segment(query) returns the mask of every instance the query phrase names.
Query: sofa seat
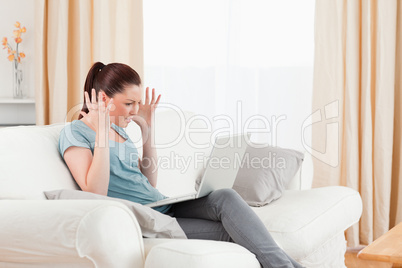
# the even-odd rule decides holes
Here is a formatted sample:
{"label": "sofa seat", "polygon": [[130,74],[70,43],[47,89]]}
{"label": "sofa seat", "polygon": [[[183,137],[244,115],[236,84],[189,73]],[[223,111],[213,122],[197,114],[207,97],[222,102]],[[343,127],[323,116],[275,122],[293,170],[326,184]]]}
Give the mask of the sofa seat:
{"label": "sofa seat", "polygon": [[263,207],[254,207],[253,209],[263,222],[278,245],[282,248],[290,255],[300,262],[309,257],[316,250],[332,240],[340,233],[343,235],[344,230],[358,221],[362,212],[362,203],[359,193],[352,189],[340,186],[333,186],[329,187],[317,188],[302,191],[292,190],[285,191],[282,197]]}
{"label": "sofa seat", "polygon": [[226,267],[239,268],[260,268],[260,265],[254,254],[253,254],[244,248],[234,243],[217,241],[200,240],[194,239],[189,240],[173,239],[144,239],[145,253],[146,259],[145,268],[161,268],[182,267],[203,268],[201,267],[216,268]]}

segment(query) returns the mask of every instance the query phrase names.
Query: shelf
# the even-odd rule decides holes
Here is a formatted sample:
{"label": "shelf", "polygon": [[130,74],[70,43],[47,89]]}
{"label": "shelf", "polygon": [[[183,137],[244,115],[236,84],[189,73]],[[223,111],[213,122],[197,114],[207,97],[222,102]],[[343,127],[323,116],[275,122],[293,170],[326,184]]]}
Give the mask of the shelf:
{"label": "shelf", "polygon": [[31,98],[23,99],[5,98],[0,98],[0,104],[35,104],[35,99]]}
{"label": "shelf", "polygon": [[36,121],[35,116],[36,112],[35,109],[36,107],[34,98],[16,99],[9,97],[10,98],[4,97],[0,97],[0,125],[20,125],[35,124]]}
{"label": "shelf", "polygon": [[9,127],[24,126],[35,126],[35,124],[29,123],[27,124],[0,124],[0,129]]}

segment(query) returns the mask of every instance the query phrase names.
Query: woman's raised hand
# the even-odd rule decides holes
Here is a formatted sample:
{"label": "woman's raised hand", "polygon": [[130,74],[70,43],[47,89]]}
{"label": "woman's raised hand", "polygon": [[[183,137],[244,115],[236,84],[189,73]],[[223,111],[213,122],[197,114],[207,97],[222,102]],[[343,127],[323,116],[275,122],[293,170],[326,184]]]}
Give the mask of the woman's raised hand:
{"label": "woman's raised hand", "polygon": [[155,89],[153,87],[152,92],[152,98],[150,101],[149,94],[149,87],[147,87],[146,90],[146,95],[145,102],[139,104],[139,109],[138,113],[133,119],[133,121],[140,125],[141,128],[145,123],[148,127],[151,127],[152,122],[152,118],[159,102],[159,101],[161,97],[160,93],[156,99]]}
{"label": "woman's raised hand", "polygon": [[110,127],[110,119],[109,115],[110,109],[113,103],[113,99],[111,98],[107,107],[104,101],[103,101],[101,96],[101,92],[98,93],[98,103],[96,97],[96,93],[95,89],[92,89],[92,100],[90,100],[89,95],[86,91],[85,94],[85,100],[88,110],[88,114],[82,111],[80,112],[83,116],[86,122],[99,134],[108,135]]}

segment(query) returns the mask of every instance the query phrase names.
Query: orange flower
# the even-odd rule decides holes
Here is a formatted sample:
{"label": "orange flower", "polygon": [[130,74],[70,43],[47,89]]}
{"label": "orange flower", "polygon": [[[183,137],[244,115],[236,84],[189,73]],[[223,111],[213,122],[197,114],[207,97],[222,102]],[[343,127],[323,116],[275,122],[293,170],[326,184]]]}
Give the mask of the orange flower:
{"label": "orange flower", "polygon": [[[20,63],[22,59],[26,57],[25,53],[18,53],[16,52],[8,41],[6,37],[3,37],[2,40],[3,49],[7,49],[8,57],[7,57],[9,61],[18,61],[18,63]],[[21,23],[17,21],[14,25],[17,29],[13,30],[13,38],[16,43],[18,49],[18,44],[22,42],[22,40],[21,35],[27,31],[25,27],[21,27]]]}
{"label": "orange flower", "polygon": [[20,30],[14,30],[13,33],[15,38],[17,38],[21,36],[21,34]]}

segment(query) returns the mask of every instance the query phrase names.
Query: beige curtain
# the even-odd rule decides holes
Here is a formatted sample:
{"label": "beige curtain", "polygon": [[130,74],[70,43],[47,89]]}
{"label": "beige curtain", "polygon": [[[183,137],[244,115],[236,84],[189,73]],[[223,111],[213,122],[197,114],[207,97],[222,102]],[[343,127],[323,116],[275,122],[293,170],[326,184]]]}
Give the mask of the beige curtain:
{"label": "beige curtain", "polygon": [[127,64],[134,68],[143,78],[143,33],[142,0],[36,0],[35,9],[36,70],[35,75],[36,121],[38,126],[77,119],[83,102],[83,89],[87,73],[94,62],[100,61],[104,63],[119,62]]}
{"label": "beige curtain", "polygon": [[313,111],[321,111],[322,116],[312,126],[315,173],[313,187],[340,185],[350,187],[359,191],[363,201],[363,211],[361,220],[347,231],[348,246],[366,245],[386,232],[397,223],[402,222],[402,177],[400,168],[402,164],[401,156],[402,124],[401,66],[402,62],[401,46],[402,22],[402,0],[316,0],[315,40],[315,56],[313,102]]}

